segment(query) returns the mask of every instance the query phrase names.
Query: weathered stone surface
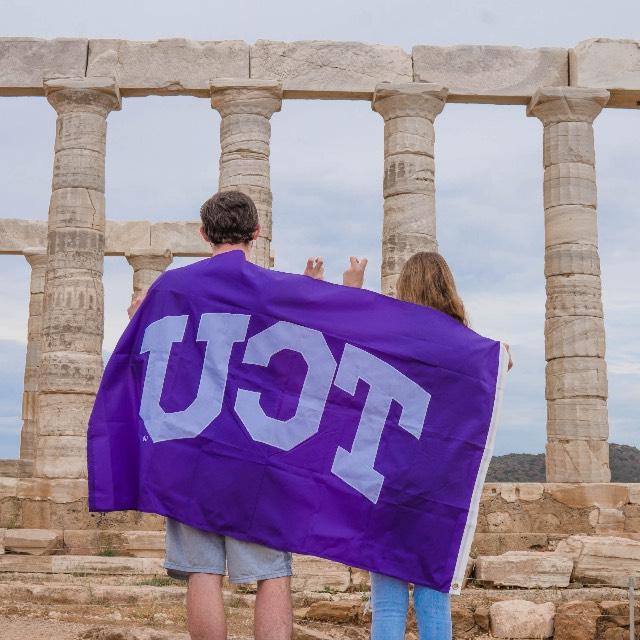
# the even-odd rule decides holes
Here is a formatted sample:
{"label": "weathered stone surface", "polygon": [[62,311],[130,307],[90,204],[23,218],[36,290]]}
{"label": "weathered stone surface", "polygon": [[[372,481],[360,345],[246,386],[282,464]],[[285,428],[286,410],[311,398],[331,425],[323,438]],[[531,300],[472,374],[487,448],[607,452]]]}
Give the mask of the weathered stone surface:
{"label": "weathered stone surface", "polygon": [[155,223],[151,225],[150,234],[150,240],[151,248],[157,251],[168,249],[175,256],[210,256],[212,252],[211,246],[204,241],[199,232],[200,222],[168,222],[166,223]]}
{"label": "weathered stone surface", "polygon": [[299,624],[293,624],[293,631],[292,640],[336,640],[334,633],[328,634],[318,630],[307,628]]}
{"label": "weathered stone surface", "polygon": [[89,40],[87,76],[115,76],[123,96],[138,96],[172,94],[208,96],[210,79],[218,77],[249,78],[249,45],[242,41],[196,41],[176,38],[155,41],[101,40]]}
{"label": "weathered stone surface", "polygon": [[586,508],[594,506],[607,509],[617,509],[628,503],[630,498],[629,485],[618,483],[586,483],[582,484],[546,483],[543,490],[555,500],[573,508]]}
{"label": "weathered stone surface", "polygon": [[76,479],[58,478],[54,479],[38,478],[25,478],[20,480],[16,483],[15,494],[18,498],[25,499],[46,500],[50,502],[58,504],[73,503],[87,497],[87,482],[83,479]]}
{"label": "weathered stone surface", "polygon": [[576,483],[584,478],[594,482],[608,482],[611,476],[609,464],[609,451],[608,442],[604,440],[556,440],[547,442],[546,449],[547,476],[551,475],[556,482]]}
{"label": "weathered stone surface", "polygon": [[549,543],[549,535],[546,533],[492,533],[476,532],[471,552],[472,555],[476,557],[482,555],[499,555],[511,551],[542,550],[547,550]]}
{"label": "weathered stone surface", "polygon": [[4,542],[6,532],[6,528],[0,528],[0,555],[5,553],[5,549]]}
{"label": "weathered stone surface", "polygon": [[553,636],[553,630],[555,610],[555,605],[551,602],[537,604],[524,600],[506,600],[492,604],[490,608],[491,628],[492,636],[496,638],[515,639],[549,638]]}
{"label": "weathered stone surface", "polygon": [[133,269],[133,297],[143,294],[147,291],[156,279],[162,274],[172,261],[173,257],[170,251],[166,249],[162,252],[147,248],[141,249],[133,249],[124,254],[127,260]]}
{"label": "weathered stone surface", "polygon": [[22,254],[24,249],[28,247],[46,248],[47,224],[46,220],[33,220],[6,218],[0,218],[0,253],[5,254]]}
{"label": "weathered stone surface", "polygon": [[147,221],[126,221],[106,220],[105,243],[105,255],[123,255],[129,250],[134,247],[149,247],[151,243],[151,229],[152,225]]}
{"label": "weathered stone surface", "polygon": [[569,557],[558,553],[529,551],[515,551],[496,556],[481,556],[476,559],[475,577],[478,581],[492,585],[501,586],[513,586],[529,588],[567,587],[569,583],[573,567],[573,560]]}
{"label": "weathered stone surface", "polygon": [[571,556],[574,560],[574,579],[585,584],[603,584],[621,587],[627,586],[629,576],[640,576],[640,542],[621,537],[605,536],[590,536],[579,535],[571,536],[557,545],[556,553]]}
{"label": "weathered stone surface", "polygon": [[325,622],[340,623],[356,622],[362,614],[363,608],[361,602],[353,601],[320,601],[311,604],[305,616],[309,619],[316,620]]}
{"label": "weathered stone surface", "polygon": [[529,502],[541,499],[543,495],[544,487],[543,483],[499,483],[499,495],[507,502],[516,502],[521,500]]}
{"label": "weathered stone surface", "polygon": [[419,45],[413,47],[414,80],[418,82],[432,82],[441,84],[449,88],[451,102],[480,102],[496,104],[526,104],[539,87],[569,85],[567,49],[553,48],[528,49],[519,47],[474,45],[438,46]]}
{"label": "weathered stone surface", "polygon": [[293,568],[292,591],[310,591],[321,592],[329,589],[342,592],[350,588],[350,572],[348,567],[339,563],[323,560],[309,556],[297,555],[293,556]]}
{"label": "weathered stone surface", "polygon": [[634,40],[617,40],[605,38],[595,38],[579,42],[569,53],[571,86],[601,88],[609,90],[612,95],[608,106],[633,108],[637,107],[640,100],[640,41]]}
{"label": "weathered stone surface", "polygon": [[576,601],[558,605],[554,623],[554,640],[595,640],[597,629],[597,621],[600,614],[600,609],[596,603],[592,601]]}
{"label": "weathered stone surface", "polygon": [[55,77],[80,77],[85,75],[85,69],[88,43],[86,39],[59,38],[49,40],[33,38],[20,38],[6,37],[0,39],[0,96],[44,95],[43,79]]}
{"label": "weathered stone surface", "polygon": [[[602,357],[561,357],[549,361],[546,370],[546,400],[552,400],[581,397],[597,397],[604,400],[607,396],[607,378],[606,365]],[[574,345],[583,340],[580,336],[584,336],[585,342],[591,339],[581,333],[575,337]],[[598,482],[597,479],[584,478],[584,482]],[[599,422],[598,432],[602,429]],[[561,480],[549,479],[553,482]]]}
{"label": "weathered stone surface", "polygon": [[62,547],[62,532],[60,531],[41,529],[9,529],[5,531],[4,542],[5,551],[9,553],[27,554],[34,555],[49,555],[61,549]]}
{"label": "weathered stone surface", "polygon": [[576,398],[562,398],[549,400],[547,404],[547,431],[549,439],[563,439],[595,437],[605,440],[608,436],[609,431],[606,401],[602,398],[578,397]]}
{"label": "weathered stone surface", "polygon": [[412,67],[411,56],[399,47],[355,42],[309,41],[284,42],[278,41],[258,40],[251,48],[251,78],[274,79],[282,82],[286,98],[337,98],[370,99],[377,82],[412,82]]}

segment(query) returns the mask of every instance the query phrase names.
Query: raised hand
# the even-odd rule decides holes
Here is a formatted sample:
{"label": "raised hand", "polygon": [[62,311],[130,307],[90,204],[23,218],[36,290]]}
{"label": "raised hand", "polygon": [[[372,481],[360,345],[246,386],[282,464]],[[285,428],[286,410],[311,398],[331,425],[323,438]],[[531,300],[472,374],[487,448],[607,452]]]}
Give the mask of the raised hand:
{"label": "raised hand", "polygon": [[139,307],[145,297],[145,293],[142,294],[134,295],[133,294],[131,303],[127,310],[128,315],[130,319],[131,319]]}
{"label": "raised hand", "polygon": [[308,276],[314,279],[323,280],[324,278],[324,265],[322,257],[318,257],[314,258],[310,258],[308,259],[306,267],[304,271],[304,275]]}
{"label": "raised hand", "polygon": [[343,285],[358,288],[362,288],[364,280],[364,274],[368,262],[367,258],[357,258],[352,256],[349,258],[350,264],[346,271],[343,274]]}

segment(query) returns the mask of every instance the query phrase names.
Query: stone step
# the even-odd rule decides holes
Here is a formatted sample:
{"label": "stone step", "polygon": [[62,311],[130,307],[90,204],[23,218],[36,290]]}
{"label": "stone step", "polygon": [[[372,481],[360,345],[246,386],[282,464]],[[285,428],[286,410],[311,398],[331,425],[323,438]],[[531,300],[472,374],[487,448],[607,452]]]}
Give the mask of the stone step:
{"label": "stone step", "polygon": [[520,551],[511,551],[498,556],[481,556],[476,559],[475,568],[475,581],[481,584],[492,586],[505,586],[529,588],[568,587],[573,569],[573,561],[570,556],[552,552]]}
{"label": "stone step", "polygon": [[35,556],[15,554],[0,555],[0,572],[45,573],[90,574],[131,574],[154,575],[166,575],[160,559],[150,558],[83,556],[62,555],[54,556]]}

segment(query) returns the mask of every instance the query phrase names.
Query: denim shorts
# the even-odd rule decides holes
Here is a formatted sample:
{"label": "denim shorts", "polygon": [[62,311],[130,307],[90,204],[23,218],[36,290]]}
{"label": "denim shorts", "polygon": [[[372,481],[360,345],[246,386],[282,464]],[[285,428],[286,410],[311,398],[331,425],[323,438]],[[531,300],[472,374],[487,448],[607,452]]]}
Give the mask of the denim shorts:
{"label": "denim shorts", "polygon": [[271,549],[258,544],[238,540],[195,528],[166,517],[166,557],[163,565],[170,577],[187,580],[190,573],[206,573],[225,575],[225,565],[228,570],[229,580],[233,583],[247,583],[293,575],[291,553]]}

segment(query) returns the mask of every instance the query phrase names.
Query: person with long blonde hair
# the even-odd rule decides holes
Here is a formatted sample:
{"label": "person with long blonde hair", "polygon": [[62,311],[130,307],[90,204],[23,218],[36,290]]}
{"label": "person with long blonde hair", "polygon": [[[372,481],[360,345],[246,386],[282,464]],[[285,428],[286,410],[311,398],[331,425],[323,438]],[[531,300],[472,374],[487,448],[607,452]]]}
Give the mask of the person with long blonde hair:
{"label": "person with long blonde hair", "polygon": [[[445,259],[437,252],[420,252],[415,254],[404,264],[396,285],[396,297],[400,300],[433,308],[447,314],[465,326],[470,327],[464,305],[457,291],[453,275]],[[372,640],[404,640],[409,600],[409,584],[402,580],[371,572]],[[452,640],[452,627],[449,595],[420,585],[414,585],[413,593],[414,607],[420,640]],[[363,272],[367,262],[351,258],[351,272],[364,262],[359,271]],[[353,281],[345,279],[345,284],[352,286],[362,286],[362,278]],[[513,365],[510,356],[508,369]]]}

